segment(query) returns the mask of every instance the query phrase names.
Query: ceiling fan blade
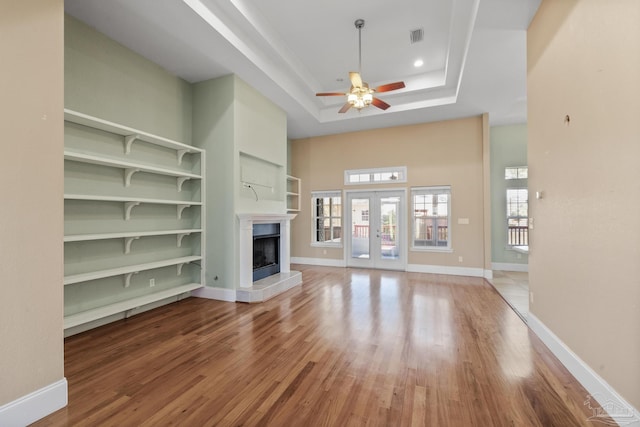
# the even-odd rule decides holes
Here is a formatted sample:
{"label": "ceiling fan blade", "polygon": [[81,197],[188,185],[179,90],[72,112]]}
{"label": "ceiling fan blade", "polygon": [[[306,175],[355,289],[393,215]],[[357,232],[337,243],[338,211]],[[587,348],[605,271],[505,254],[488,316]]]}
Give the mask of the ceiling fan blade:
{"label": "ceiling fan blade", "polygon": [[362,79],[359,72],[350,72],[349,75],[350,80],[353,86],[354,87],[361,88],[363,85]]}
{"label": "ceiling fan blade", "polygon": [[372,105],[376,106],[376,107],[381,109],[384,110],[388,109],[391,106],[378,98],[375,98],[375,96],[372,100]]}
{"label": "ceiling fan blade", "polygon": [[374,90],[377,92],[386,92],[401,89],[405,87],[405,83],[403,82],[397,82],[393,83],[387,84],[379,86]]}
{"label": "ceiling fan blade", "polygon": [[316,96],[345,96],[345,93],[341,92],[329,92],[325,93],[316,93]]}
{"label": "ceiling fan blade", "polygon": [[345,113],[353,106],[349,103],[345,103],[342,108],[337,112],[341,113]]}

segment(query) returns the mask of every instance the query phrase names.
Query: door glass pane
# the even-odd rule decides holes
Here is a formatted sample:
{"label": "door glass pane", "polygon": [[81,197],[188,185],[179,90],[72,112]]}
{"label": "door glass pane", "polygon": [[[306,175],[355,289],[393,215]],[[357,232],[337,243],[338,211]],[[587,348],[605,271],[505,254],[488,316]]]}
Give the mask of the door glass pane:
{"label": "door glass pane", "polygon": [[400,201],[399,197],[380,198],[380,231],[376,234],[380,236],[380,253],[382,259],[399,259],[398,226],[398,214]]}
{"label": "door glass pane", "polygon": [[368,198],[364,198],[360,199],[352,199],[351,204],[352,231],[351,254],[352,258],[368,259],[370,258],[369,231],[369,208],[370,203]]}

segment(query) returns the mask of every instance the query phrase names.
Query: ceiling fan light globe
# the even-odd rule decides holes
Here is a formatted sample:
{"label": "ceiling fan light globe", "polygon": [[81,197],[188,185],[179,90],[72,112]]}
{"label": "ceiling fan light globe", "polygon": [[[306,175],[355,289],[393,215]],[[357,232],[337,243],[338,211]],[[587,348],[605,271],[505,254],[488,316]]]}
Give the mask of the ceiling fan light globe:
{"label": "ceiling fan light globe", "polygon": [[373,97],[371,93],[365,93],[362,98],[364,102],[366,105],[370,105],[373,99]]}
{"label": "ceiling fan light globe", "polygon": [[358,96],[354,93],[350,93],[349,95],[348,93],[347,102],[355,106],[358,99]]}

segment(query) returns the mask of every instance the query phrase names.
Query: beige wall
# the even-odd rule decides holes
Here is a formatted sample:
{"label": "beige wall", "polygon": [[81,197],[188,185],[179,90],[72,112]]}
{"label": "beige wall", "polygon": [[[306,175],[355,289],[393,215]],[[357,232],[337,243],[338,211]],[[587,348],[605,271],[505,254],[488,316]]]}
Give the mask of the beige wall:
{"label": "beige wall", "polygon": [[542,200],[532,198],[530,207],[535,227],[532,231],[529,264],[531,292],[535,293],[531,311],[583,360],[636,408],[640,408],[640,226],[638,219],[640,208],[640,27],[640,3],[636,0],[612,0],[546,1],[542,4],[528,31],[528,151],[530,192],[544,191]]}
{"label": "beige wall", "polygon": [[3,186],[0,216],[0,326],[0,406],[62,379],[64,374],[63,369],[63,155],[63,2],[59,0],[35,0],[23,2],[0,1],[0,49],[2,60],[0,71],[0,128],[2,136],[2,165],[0,175]]}
{"label": "beige wall", "polygon": [[[408,166],[408,182],[400,184],[382,184],[382,188],[452,185],[452,243],[453,253],[419,252],[408,251],[408,263],[443,266],[484,268],[483,165],[483,118],[479,116],[472,118],[311,138],[291,141],[292,174],[302,179],[302,210],[292,224],[292,257],[343,259],[343,249],[326,248],[327,254],[323,254],[324,248],[311,247],[311,192],[323,190],[364,190],[372,187],[344,185],[344,170],[396,166]],[[470,225],[457,225],[457,218],[470,218]],[[464,263],[457,262],[459,255],[463,257]]]}

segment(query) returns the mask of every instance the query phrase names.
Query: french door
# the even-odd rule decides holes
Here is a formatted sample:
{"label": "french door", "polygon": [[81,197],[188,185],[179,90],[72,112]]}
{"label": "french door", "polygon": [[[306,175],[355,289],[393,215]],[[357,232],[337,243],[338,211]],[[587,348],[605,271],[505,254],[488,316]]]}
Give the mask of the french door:
{"label": "french door", "polygon": [[346,220],[349,231],[346,239],[347,265],[357,267],[403,270],[406,268],[406,224],[406,215],[404,211],[406,196],[405,190],[390,190],[388,191],[369,191],[347,192]]}

